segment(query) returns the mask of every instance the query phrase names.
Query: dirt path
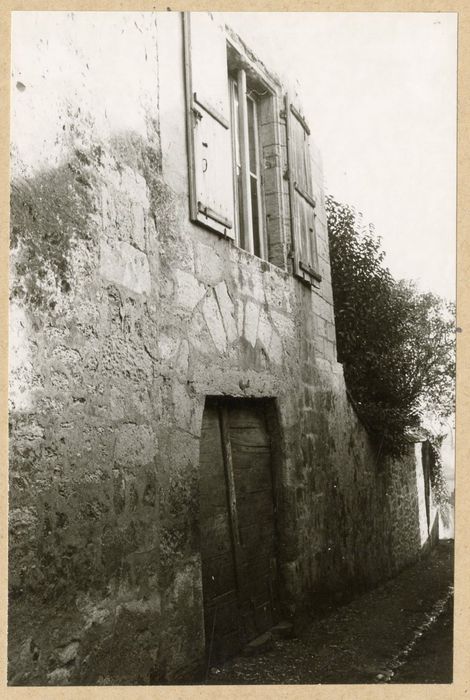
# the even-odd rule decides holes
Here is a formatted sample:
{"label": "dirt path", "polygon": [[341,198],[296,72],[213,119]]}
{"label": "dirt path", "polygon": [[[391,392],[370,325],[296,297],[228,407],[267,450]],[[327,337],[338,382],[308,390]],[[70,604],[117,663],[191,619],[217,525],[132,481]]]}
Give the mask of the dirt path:
{"label": "dirt path", "polygon": [[312,619],[297,638],[275,641],[270,650],[253,657],[237,657],[220,668],[212,668],[207,680],[209,684],[355,683],[449,683],[452,678],[452,621],[453,543],[447,541],[441,543],[427,556],[392,580],[348,604],[331,611],[321,619]]}

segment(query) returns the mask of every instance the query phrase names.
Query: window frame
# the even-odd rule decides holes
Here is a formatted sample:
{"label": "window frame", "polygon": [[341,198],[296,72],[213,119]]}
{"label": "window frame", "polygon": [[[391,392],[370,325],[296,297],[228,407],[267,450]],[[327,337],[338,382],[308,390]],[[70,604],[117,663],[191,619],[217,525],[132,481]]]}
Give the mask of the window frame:
{"label": "window frame", "polygon": [[[236,193],[237,183],[236,179],[237,171],[234,163],[235,145],[232,133],[232,176],[234,195],[234,241],[237,246],[253,255],[259,259],[270,262],[269,253],[269,231],[264,183],[264,160],[261,118],[260,117],[264,102],[273,101],[272,110],[272,122],[277,118],[275,103],[282,97],[282,87],[278,81],[274,79],[231,30],[226,26],[227,60],[227,71],[229,87],[231,125],[232,132],[233,116],[232,83],[240,70],[244,71],[246,82],[245,90],[255,107],[257,125],[254,131],[256,142],[257,170],[257,189],[258,211],[259,241],[259,255],[254,251],[253,238],[250,245],[245,246],[240,239],[240,216]],[[243,197],[245,202],[248,193],[244,192]],[[249,164],[249,153],[245,159]],[[281,211],[275,216],[282,217]]]}
{"label": "window frame", "polygon": [[[235,240],[237,246],[266,261],[268,250],[264,199],[263,178],[261,163],[261,149],[258,114],[258,101],[252,94],[254,90],[247,87],[246,68],[240,67],[235,75],[229,71],[228,78],[230,98],[231,133],[234,206]],[[256,187],[256,196],[258,231],[254,231],[253,192]],[[252,111],[252,136],[250,136],[249,107],[250,102]],[[254,171],[252,168],[251,147],[254,151]]]}

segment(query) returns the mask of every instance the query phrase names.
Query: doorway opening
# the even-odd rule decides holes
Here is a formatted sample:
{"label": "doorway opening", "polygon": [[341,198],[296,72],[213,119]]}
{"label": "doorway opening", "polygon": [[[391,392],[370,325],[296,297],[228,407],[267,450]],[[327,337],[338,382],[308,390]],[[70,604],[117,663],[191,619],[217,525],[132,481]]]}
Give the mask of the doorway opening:
{"label": "doorway opening", "polygon": [[208,664],[221,663],[238,652],[245,644],[267,631],[278,621],[279,614],[276,521],[276,468],[275,441],[276,425],[274,399],[260,399],[212,398],[207,397],[202,424],[200,455],[200,524],[205,636]]}

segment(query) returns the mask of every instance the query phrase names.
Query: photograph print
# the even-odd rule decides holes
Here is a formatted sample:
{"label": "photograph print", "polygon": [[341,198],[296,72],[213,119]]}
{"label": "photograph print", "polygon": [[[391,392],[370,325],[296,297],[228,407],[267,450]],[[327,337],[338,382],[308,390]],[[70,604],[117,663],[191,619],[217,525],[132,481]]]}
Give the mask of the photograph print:
{"label": "photograph print", "polygon": [[453,679],[453,587],[455,400],[455,292],[457,13],[15,11],[11,13],[8,684],[12,686],[99,686],[289,684],[450,684]]}

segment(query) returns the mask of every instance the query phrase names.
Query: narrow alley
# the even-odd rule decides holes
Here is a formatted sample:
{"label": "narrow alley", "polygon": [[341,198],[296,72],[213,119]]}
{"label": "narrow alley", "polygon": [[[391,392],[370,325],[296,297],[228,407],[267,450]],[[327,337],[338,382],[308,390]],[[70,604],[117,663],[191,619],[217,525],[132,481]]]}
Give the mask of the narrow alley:
{"label": "narrow alley", "polygon": [[210,667],[206,683],[215,684],[271,684],[294,683],[302,684],[329,683],[452,683],[453,582],[453,542],[448,540],[441,542],[426,556],[395,578],[345,605],[325,610],[322,615],[305,621],[291,638],[267,639],[261,654],[236,657],[221,668]]}

